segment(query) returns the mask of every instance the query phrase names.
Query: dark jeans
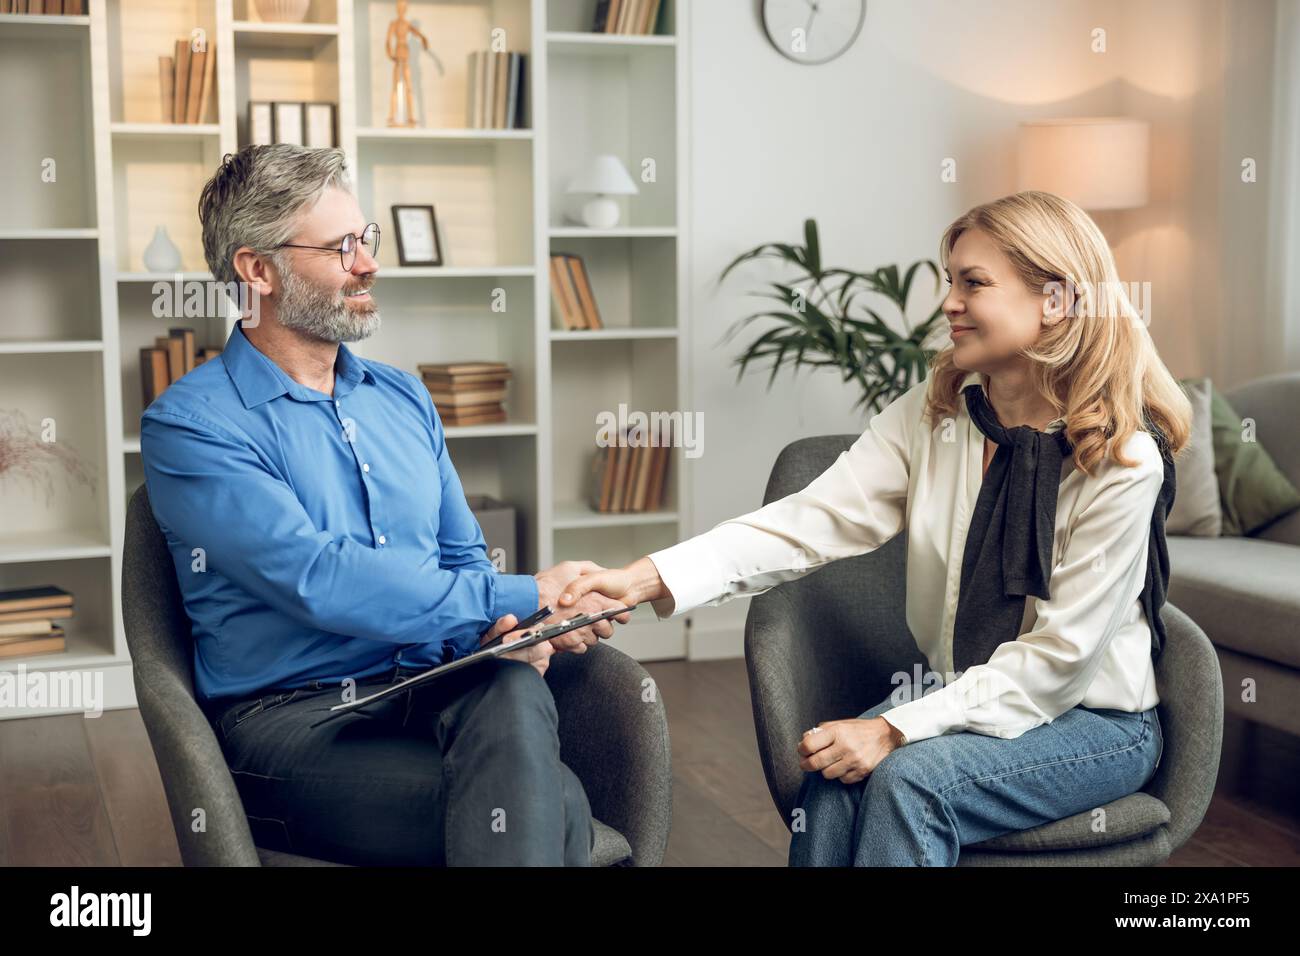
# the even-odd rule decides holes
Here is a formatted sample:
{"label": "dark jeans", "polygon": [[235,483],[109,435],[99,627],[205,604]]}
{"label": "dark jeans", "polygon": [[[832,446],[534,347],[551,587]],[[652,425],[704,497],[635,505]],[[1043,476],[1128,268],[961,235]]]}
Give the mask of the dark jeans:
{"label": "dark jeans", "polygon": [[[339,686],[312,685],[237,701],[214,702],[207,710],[243,802],[255,843],[260,847],[356,865],[589,865],[594,836],[589,801],[576,775],[560,761],[556,704],[545,679],[528,663],[502,659],[479,664],[310,728],[342,699]],[[397,667],[391,676],[358,682],[358,699],[417,672]]]}

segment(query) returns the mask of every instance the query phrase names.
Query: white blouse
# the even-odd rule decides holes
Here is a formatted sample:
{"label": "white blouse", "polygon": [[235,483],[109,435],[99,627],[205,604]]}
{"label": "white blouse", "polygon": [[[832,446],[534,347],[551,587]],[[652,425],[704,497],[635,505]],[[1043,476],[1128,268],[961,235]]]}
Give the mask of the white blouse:
{"label": "white blouse", "polygon": [[[877,414],[856,442],[806,488],[650,556],[671,595],[652,603],[658,619],[760,593],[834,560],[870,552],[907,528],[906,621],[930,668],[920,697],[892,708],[885,717],[910,742],[961,730],[1012,739],[1078,706],[1140,712],[1158,704],[1149,627],[1138,599],[1145,581],[1151,518],[1163,480],[1163,461],[1153,437],[1139,429],[1122,448],[1137,467],[1124,467],[1106,458],[1093,478],[1076,469],[1069,457],[1063,463],[1055,525],[1050,600],[1028,596],[1018,639],[1000,644],[987,663],[953,674],[952,642],[965,538],[982,481],[985,440],[959,396],[957,415],[930,427],[922,420],[928,382],[922,380]],[[985,375],[970,371],[961,387],[977,382],[987,391]],[[1045,430],[1065,427],[1058,417]]]}

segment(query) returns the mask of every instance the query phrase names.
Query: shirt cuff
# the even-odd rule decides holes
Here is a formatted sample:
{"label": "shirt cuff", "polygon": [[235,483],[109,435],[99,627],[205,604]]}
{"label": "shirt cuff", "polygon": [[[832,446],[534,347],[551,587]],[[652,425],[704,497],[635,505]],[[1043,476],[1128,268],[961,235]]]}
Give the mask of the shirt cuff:
{"label": "shirt cuff", "polygon": [[514,614],[519,621],[524,619],[539,609],[540,595],[536,579],[532,575],[498,573],[493,578],[495,585],[495,593],[489,626],[505,614]]}
{"label": "shirt cuff", "polygon": [[966,729],[966,720],[963,706],[955,686],[951,684],[884,712],[880,716],[904,735],[904,745],[924,739]]}
{"label": "shirt cuff", "polygon": [[658,620],[677,616],[704,603],[717,596],[717,583],[711,559],[704,544],[697,539],[690,539],[648,555],[671,596],[652,601],[651,605]]}

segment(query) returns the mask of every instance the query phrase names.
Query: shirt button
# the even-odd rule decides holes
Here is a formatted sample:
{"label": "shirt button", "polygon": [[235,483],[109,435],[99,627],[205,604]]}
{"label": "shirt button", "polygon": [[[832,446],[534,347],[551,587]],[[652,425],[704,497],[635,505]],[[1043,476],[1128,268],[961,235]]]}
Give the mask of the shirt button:
{"label": "shirt button", "polygon": [[337,408],[341,407],[340,402],[339,400],[335,400],[334,403],[335,407]]}
{"label": "shirt button", "polygon": [[363,471],[367,473],[370,471],[370,467],[368,463],[363,463],[362,467]]}
{"label": "shirt button", "polygon": [[386,545],[386,535],[380,535],[377,542],[381,545]]}

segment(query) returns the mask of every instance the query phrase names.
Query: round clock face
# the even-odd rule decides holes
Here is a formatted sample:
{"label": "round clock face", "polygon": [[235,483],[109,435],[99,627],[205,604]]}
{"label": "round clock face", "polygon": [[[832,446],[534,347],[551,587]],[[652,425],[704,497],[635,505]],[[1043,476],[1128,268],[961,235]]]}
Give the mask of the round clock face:
{"label": "round clock face", "polygon": [[765,29],[771,42],[783,55],[801,64],[819,64],[835,59],[849,48],[858,36],[865,18],[866,0],[764,0],[762,11]]}

